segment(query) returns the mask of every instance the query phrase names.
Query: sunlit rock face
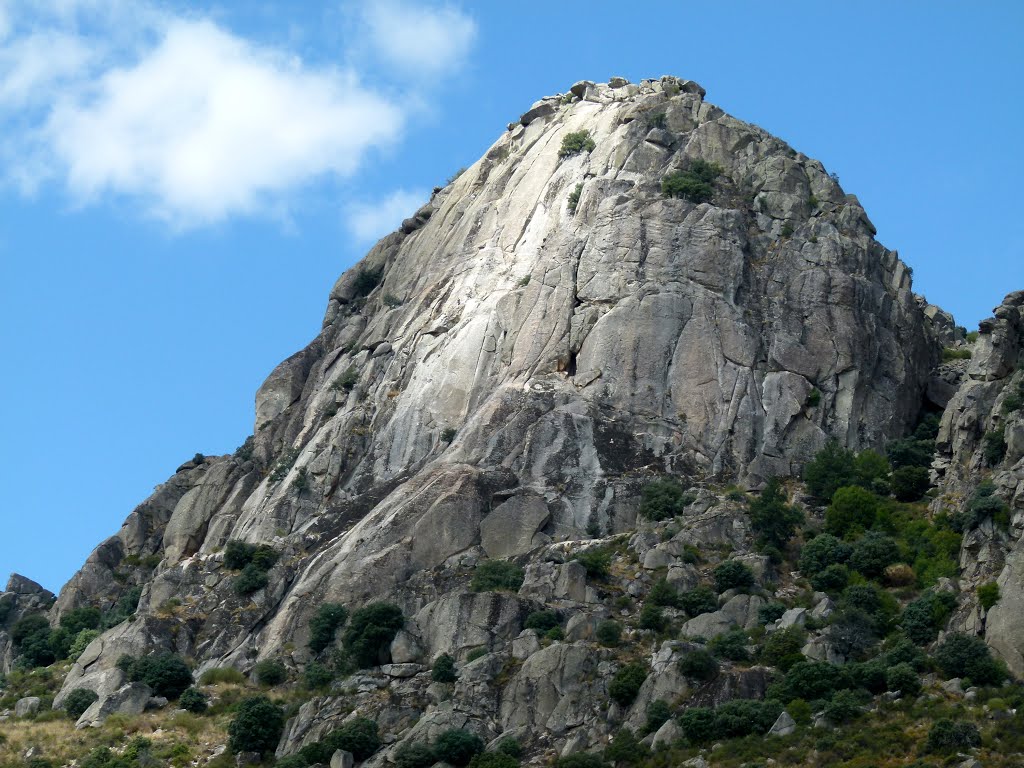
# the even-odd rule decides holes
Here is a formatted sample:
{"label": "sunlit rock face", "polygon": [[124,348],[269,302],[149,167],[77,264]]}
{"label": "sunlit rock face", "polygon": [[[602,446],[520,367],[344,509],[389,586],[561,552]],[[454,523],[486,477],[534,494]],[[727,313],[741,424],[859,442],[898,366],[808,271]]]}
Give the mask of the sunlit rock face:
{"label": "sunlit rock face", "polygon": [[[60,594],[55,612],[90,603],[109,610],[134,587],[142,587],[136,620],[99,638],[68,677],[65,692],[107,675],[124,649],[168,648],[196,660],[201,668],[231,664],[243,670],[271,655],[304,664],[310,616],[324,600],[357,605],[385,597],[414,618],[396,650],[408,664],[428,663],[439,649],[465,655],[474,643],[500,652],[528,653],[537,638],[519,635],[521,620],[542,596],[558,605],[600,607],[559,543],[632,529],[640,485],[655,472],[757,487],[773,475],[792,475],[832,437],[850,448],[877,447],[915,423],[930,384],[949,397],[956,385],[933,378],[949,318],[912,293],[910,269],[874,239],[874,228],[859,203],[816,161],[707,102],[697,84],[669,77],[637,83],[576,83],[568,93],[540,100],[506,130],[487,152],[341,277],[329,294],[323,327],[311,344],[276,367],[256,395],[254,437],[234,455],[191,460],[131,514],[119,533],[102,544]],[[505,728],[594,728],[583,694],[605,683],[591,674],[603,660],[573,650],[541,649],[488,706]],[[484,557],[521,557],[530,577],[518,599],[464,600],[467,567]],[[221,561],[229,538],[271,545],[279,554],[264,589],[242,596]],[[516,711],[516,702],[543,682],[545,705],[529,715]],[[663,191],[663,182],[697,177],[707,186],[674,198]],[[722,540],[746,533],[726,520]]]}

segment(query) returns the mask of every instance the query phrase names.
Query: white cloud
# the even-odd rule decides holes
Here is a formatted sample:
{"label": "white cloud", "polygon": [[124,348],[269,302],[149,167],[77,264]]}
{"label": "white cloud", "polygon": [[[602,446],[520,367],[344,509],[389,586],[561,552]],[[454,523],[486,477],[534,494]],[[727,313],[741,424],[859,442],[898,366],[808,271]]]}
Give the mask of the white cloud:
{"label": "white cloud", "polygon": [[421,189],[406,190],[400,188],[383,199],[374,203],[364,202],[350,204],[345,213],[345,223],[354,236],[361,242],[371,242],[395,230],[401,224],[402,220],[409,217],[429,199],[429,192]]}
{"label": "white cloud", "polygon": [[402,109],[361,86],[353,74],[331,71],[311,71],[273,51],[258,49],[205,21],[177,21],[171,24],[161,44],[134,67],[107,72],[90,98],[60,100],[47,120],[46,131],[73,192],[87,200],[107,190],[148,198],[157,214],[185,225],[220,220],[231,213],[257,211],[267,199],[323,174],[351,175],[368,150],[395,140],[405,119]]}
{"label": "white cloud", "polygon": [[[382,92],[362,82],[353,68],[309,65],[282,49],[252,43],[203,18],[173,16],[154,4],[123,0],[57,0],[39,5],[27,0],[0,0],[0,177],[29,193],[47,180],[62,183],[75,201],[86,205],[114,194],[140,203],[146,212],[179,227],[199,226],[239,214],[286,212],[296,191],[319,179],[346,178],[356,173],[369,154],[398,140],[417,102],[406,95]],[[472,21],[451,7],[429,8],[385,0],[365,12],[367,28],[380,56],[395,67],[418,66],[421,71],[448,72],[463,58],[476,32]],[[364,41],[351,48],[367,55]],[[433,47],[431,63],[426,65],[427,49]]]}
{"label": "white cloud", "polygon": [[368,31],[370,43],[381,57],[404,70],[408,74],[422,76],[434,76],[453,70],[463,62],[476,38],[477,26],[473,20],[453,6],[424,6],[401,0],[372,0],[364,9],[363,19]]}

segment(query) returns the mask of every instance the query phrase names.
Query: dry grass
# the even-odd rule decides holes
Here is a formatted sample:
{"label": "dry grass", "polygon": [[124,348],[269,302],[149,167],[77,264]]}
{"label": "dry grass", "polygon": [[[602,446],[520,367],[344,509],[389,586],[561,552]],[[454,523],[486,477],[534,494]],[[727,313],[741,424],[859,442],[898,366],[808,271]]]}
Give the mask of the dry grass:
{"label": "dry grass", "polygon": [[186,713],[175,713],[169,708],[133,717],[113,715],[100,727],[76,730],[73,721],[66,719],[43,721],[27,720],[11,720],[0,724],[0,733],[6,738],[0,745],[0,767],[21,766],[27,749],[34,748],[37,755],[45,758],[58,765],[67,765],[70,761],[84,757],[94,748],[104,746],[116,751],[123,747],[135,736],[144,736],[153,742],[154,750],[183,743],[188,749],[191,759],[212,755],[216,747],[227,742],[227,717],[199,717]]}

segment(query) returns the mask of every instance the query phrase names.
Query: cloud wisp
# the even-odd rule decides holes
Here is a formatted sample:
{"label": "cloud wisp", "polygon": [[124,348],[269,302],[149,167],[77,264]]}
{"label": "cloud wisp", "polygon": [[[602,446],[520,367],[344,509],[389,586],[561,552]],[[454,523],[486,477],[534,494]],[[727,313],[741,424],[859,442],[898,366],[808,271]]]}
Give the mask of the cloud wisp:
{"label": "cloud wisp", "polygon": [[[1,175],[28,194],[47,182],[58,182],[77,204],[88,205],[111,196],[129,198],[150,214],[180,229],[208,225],[233,216],[280,212],[296,192],[319,179],[352,177],[372,152],[398,142],[412,110],[401,96],[366,85],[353,66],[309,66],[290,52],[241,38],[206,18],[177,16],[138,3],[125,10],[119,1],[67,0],[55,11],[41,13],[15,0],[0,21],[0,151]],[[434,35],[453,24],[460,41],[475,28],[470,20],[452,9],[382,3]],[[395,58],[394,39],[372,36],[379,55],[401,68],[416,57]],[[459,42],[451,54],[441,53],[444,71],[450,71],[469,43]],[[376,10],[366,12],[383,24]]]}
{"label": "cloud wisp", "polygon": [[465,60],[477,36],[477,27],[474,21],[452,5],[427,7],[402,0],[375,0],[364,7],[363,22],[368,32],[369,42],[377,55],[409,75],[416,77],[435,77],[457,69]]}
{"label": "cloud wisp", "polygon": [[377,202],[360,202],[351,204],[346,208],[344,216],[346,227],[360,243],[372,242],[395,230],[404,218],[408,218],[430,198],[430,191],[423,189],[398,189]]}

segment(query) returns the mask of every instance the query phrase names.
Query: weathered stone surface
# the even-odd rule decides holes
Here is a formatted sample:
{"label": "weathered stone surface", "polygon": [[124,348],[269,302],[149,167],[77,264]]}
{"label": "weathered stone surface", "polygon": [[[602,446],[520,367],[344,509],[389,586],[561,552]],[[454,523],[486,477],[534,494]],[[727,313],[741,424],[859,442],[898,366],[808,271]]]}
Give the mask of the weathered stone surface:
{"label": "weathered stone surface", "polygon": [[737,595],[728,601],[717,611],[700,615],[685,622],[681,629],[681,634],[686,637],[700,637],[710,639],[735,627],[750,629],[758,624],[758,611],[764,604],[763,598],[755,595]]}
{"label": "weathered stone surface", "polygon": [[474,593],[450,594],[426,606],[416,614],[410,627],[420,639],[427,658],[434,659],[446,653],[456,658],[464,658],[469,651],[481,647],[498,650],[517,637],[522,628],[523,609],[517,597],[505,593]]}
{"label": "weathered stone surface", "polygon": [[[611,610],[575,556],[582,546],[617,546],[613,535],[636,528],[641,482],[658,470],[688,476],[697,486],[729,481],[756,488],[770,476],[794,474],[831,437],[853,450],[879,446],[914,425],[949,323],[912,294],[910,275],[896,253],[878,244],[864,208],[814,161],[703,100],[704,89],[690,81],[667,77],[643,82],[576,83],[569,97],[542,98],[478,160],[379,243],[332,287],[322,329],[310,345],[275,368],[257,394],[254,436],[238,454],[187,462],[131,514],[120,532],[99,546],[61,594],[53,618],[85,604],[109,610],[135,587],[143,588],[135,619],[105,632],[71,670],[58,701],[76,686],[99,692],[98,711],[115,707],[126,686],[114,664],[120,655],[170,651],[198,660],[199,670],[226,665],[247,671],[259,659],[280,656],[299,669],[314,657],[308,646],[310,619],[325,601],[356,608],[381,599],[401,606],[407,623],[391,645],[392,664],[344,681],[361,709],[351,711],[327,700],[305,705],[289,725],[278,754],[289,754],[364,710],[395,740],[425,739],[449,727],[471,727],[489,738],[510,731],[559,755],[606,741],[613,723],[641,715],[602,707],[617,662],[592,639],[596,620]],[[634,563],[619,561],[610,586],[642,601],[657,567],[679,588],[693,588],[707,574],[683,561],[688,549],[751,552],[745,505],[704,489],[670,529],[648,526]],[[944,446],[976,446],[1003,386],[994,373],[1006,367],[1013,312],[1001,310],[955,396]],[[230,539],[270,545],[281,555],[265,590],[239,597],[223,564],[223,548]],[[698,159],[722,166],[711,200],[698,204],[660,194],[661,179]],[[711,637],[735,626],[754,627],[763,598],[738,594],[713,613],[686,622],[684,633]],[[485,559],[511,559],[526,570],[520,593],[465,593],[474,567]],[[764,674],[750,670],[722,676],[694,699],[715,702],[764,690]],[[521,633],[523,616],[540,608],[561,610],[569,640],[541,648],[536,634]],[[659,660],[641,695],[671,699],[685,686],[672,661]],[[458,684],[433,687],[424,670],[443,652],[460,659]],[[585,128],[596,142],[593,151],[559,158],[562,137]],[[990,571],[1002,566],[1000,541],[989,541]],[[762,582],[775,578],[757,555],[750,558]],[[575,212],[567,199],[583,184]],[[467,665],[471,649],[489,653]]]}
{"label": "weathered stone surface", "polygon": [[142,683],[128,683],[110,694],[94,702],[81,716],[76,723],[76,728],[97,727],[102,724],[103,720],[111,714],[121,714],[131,716],[138,715],[145,711],[153,693],[149,686]]}
{"label": "weathered stone surface", "polygon": [[516,673],[502,693],[499,714],[502,729],[521,728],[560,734],[581,724],[599,707],[605,696],[604,681],[596,675],[598,661],[591,649],[581,644],[554,644],[530,656]]}
{"label": "weathered stone surface", "polygon": [[18,700],[15,705],[15,716],[21,718],[38,712],[40,705],[40,697],[26,697]]}
{"label": "weathered stone surface", "polygon": [[499,505],[482,520],[480,526],[481,543],[489,558],[503,559],[526,553],[535,547],[535,537],[549,519],[549,510],[541,498],[531,495],[515,496]]}
{"label": "weathered stone surface", "polygon": [[779,716],[769,731],[767,735],[782,736],[786,736],[795,732],[797,727],[796,722],[788,712],[783,711]]}

